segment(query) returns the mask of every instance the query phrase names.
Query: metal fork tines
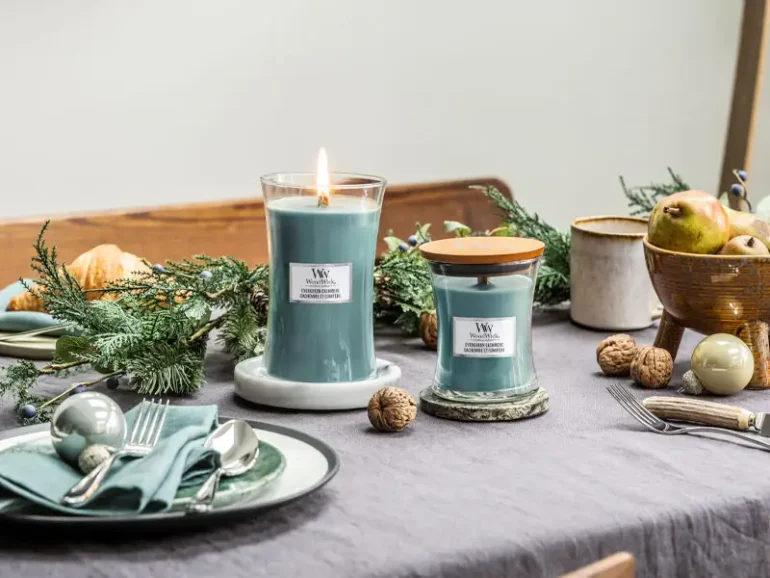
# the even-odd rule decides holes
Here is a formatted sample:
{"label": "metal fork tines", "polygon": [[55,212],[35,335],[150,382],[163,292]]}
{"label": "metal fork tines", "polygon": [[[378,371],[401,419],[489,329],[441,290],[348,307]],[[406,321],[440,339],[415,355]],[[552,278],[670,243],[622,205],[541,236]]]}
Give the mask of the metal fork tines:
{"label": "metal fork tines", "polygon": [[169,402],[151,400],[148,402],[145,398],[140,405],[128,442],[116,452],[69,490],[62,500],[65,505],[76,505],[84,502],[94,495],[101,485],[112,467],[120,457],[142,457],[148,455],[159,441],[168,410]]}
{"label": "metal fork tines", "polygon": [[722,435],[727,437],[736,438],[765,450],[770,450],[770,443],[748,434],[710,426],[681,426],[672,424],[656,416],[641,403],[621,384],[615,384],[607,387],[608,391],[619,404],[635,419],[649,430],[659,434],[668,435],[707,433]]}

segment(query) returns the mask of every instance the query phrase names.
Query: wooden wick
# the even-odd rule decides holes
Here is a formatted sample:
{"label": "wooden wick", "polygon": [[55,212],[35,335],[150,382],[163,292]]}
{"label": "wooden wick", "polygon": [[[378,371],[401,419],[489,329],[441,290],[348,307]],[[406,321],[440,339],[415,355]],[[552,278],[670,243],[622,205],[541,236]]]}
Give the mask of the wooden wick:
{"label": "wooden wick", "polygon": [[479,284],[486,285],[490,284],[489,277],[487,276],[481,276],[477,278]]}
{"label": "wooden wick", "polygon": [[329,205],[329,196],[325,194],[320,194],[318,197],[318,202],[317,206],[320,207],[328,207]]}

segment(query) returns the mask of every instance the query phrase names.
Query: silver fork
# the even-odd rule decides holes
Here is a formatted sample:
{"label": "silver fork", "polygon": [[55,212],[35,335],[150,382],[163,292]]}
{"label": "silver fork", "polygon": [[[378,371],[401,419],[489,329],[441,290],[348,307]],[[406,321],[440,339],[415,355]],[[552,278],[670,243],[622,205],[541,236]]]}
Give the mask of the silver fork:
{"label": "silver fork", "polygon": [[658,434],[671,435],[706,433],[717,434],[738,439],[753,444],[761,449],[770,450],[770,443],[750,435],[726,429],[706,426],[680,426],[669,423],[656,416],[645,407],[624,387],[620,384],[615,384],[607,387],[608,391],[623,408],[640,423],[648,429]]}
{"label": "silver fork", "polygon": [[148,402],[145,398],[141,404],[128,442],[121,449],[116,452],[69,490],[62,500],[65,505],[75,505],[80,504],[91,498],[101,485],[117,459],[124,456],[133,457],[142,457],[148,455],[154,447],[158,443],[169,405],[168,399],[164,404],[161,399],[157,402],[153,399]]}

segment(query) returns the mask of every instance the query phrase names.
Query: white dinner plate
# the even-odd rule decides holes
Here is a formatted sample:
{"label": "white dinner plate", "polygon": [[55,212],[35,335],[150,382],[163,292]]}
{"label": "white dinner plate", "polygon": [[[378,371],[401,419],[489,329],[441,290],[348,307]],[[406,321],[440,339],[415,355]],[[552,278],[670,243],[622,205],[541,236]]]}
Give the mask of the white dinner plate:
{"label": "white dinner plate", "polygon": [[[256,496],[213,509],[209,512],[191,515],[184,512],[172,512],[104,517],[75,516],[62,514],[39,507],[8,508],[0,513],[0,524],[33,527],[36,532],[43,530],[60,531],[64,528],[87,532],[115,531],[119,532],[187,529],[224,523],[254,516],[303,497],[319,489],[331,480],[339,469],[339,460],[335,451],[323,441],[293,429],[257,421],[245,420],[253,427],[260,439],[277,448],[285,457],[285,467],[280,476],[269,484]],[[48,423],[0,432],[0,451],[15,445],[44,439],[50,435]],[[232,418],[220,417],[221,424]]]}

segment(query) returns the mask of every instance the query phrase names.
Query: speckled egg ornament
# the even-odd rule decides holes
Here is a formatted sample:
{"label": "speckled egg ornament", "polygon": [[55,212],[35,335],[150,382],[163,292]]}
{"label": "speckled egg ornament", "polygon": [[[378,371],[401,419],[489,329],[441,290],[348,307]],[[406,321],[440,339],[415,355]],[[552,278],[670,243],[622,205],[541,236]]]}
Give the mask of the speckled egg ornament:
{"label": "speckled egg ornament", "polygon": [[109,458],[112,452],[107,446],[100,444],[92,444],[84,449],[80,454],[78,458],[78,465],[83,474],[88,474]]}
{"label": "speckled egg ornament", "polygon": [[692,370],[688,370],[682,377],[682,388],[678,391],[691,395],[702,395],[705,391],[705,390],[701,382],[697,376]]}

